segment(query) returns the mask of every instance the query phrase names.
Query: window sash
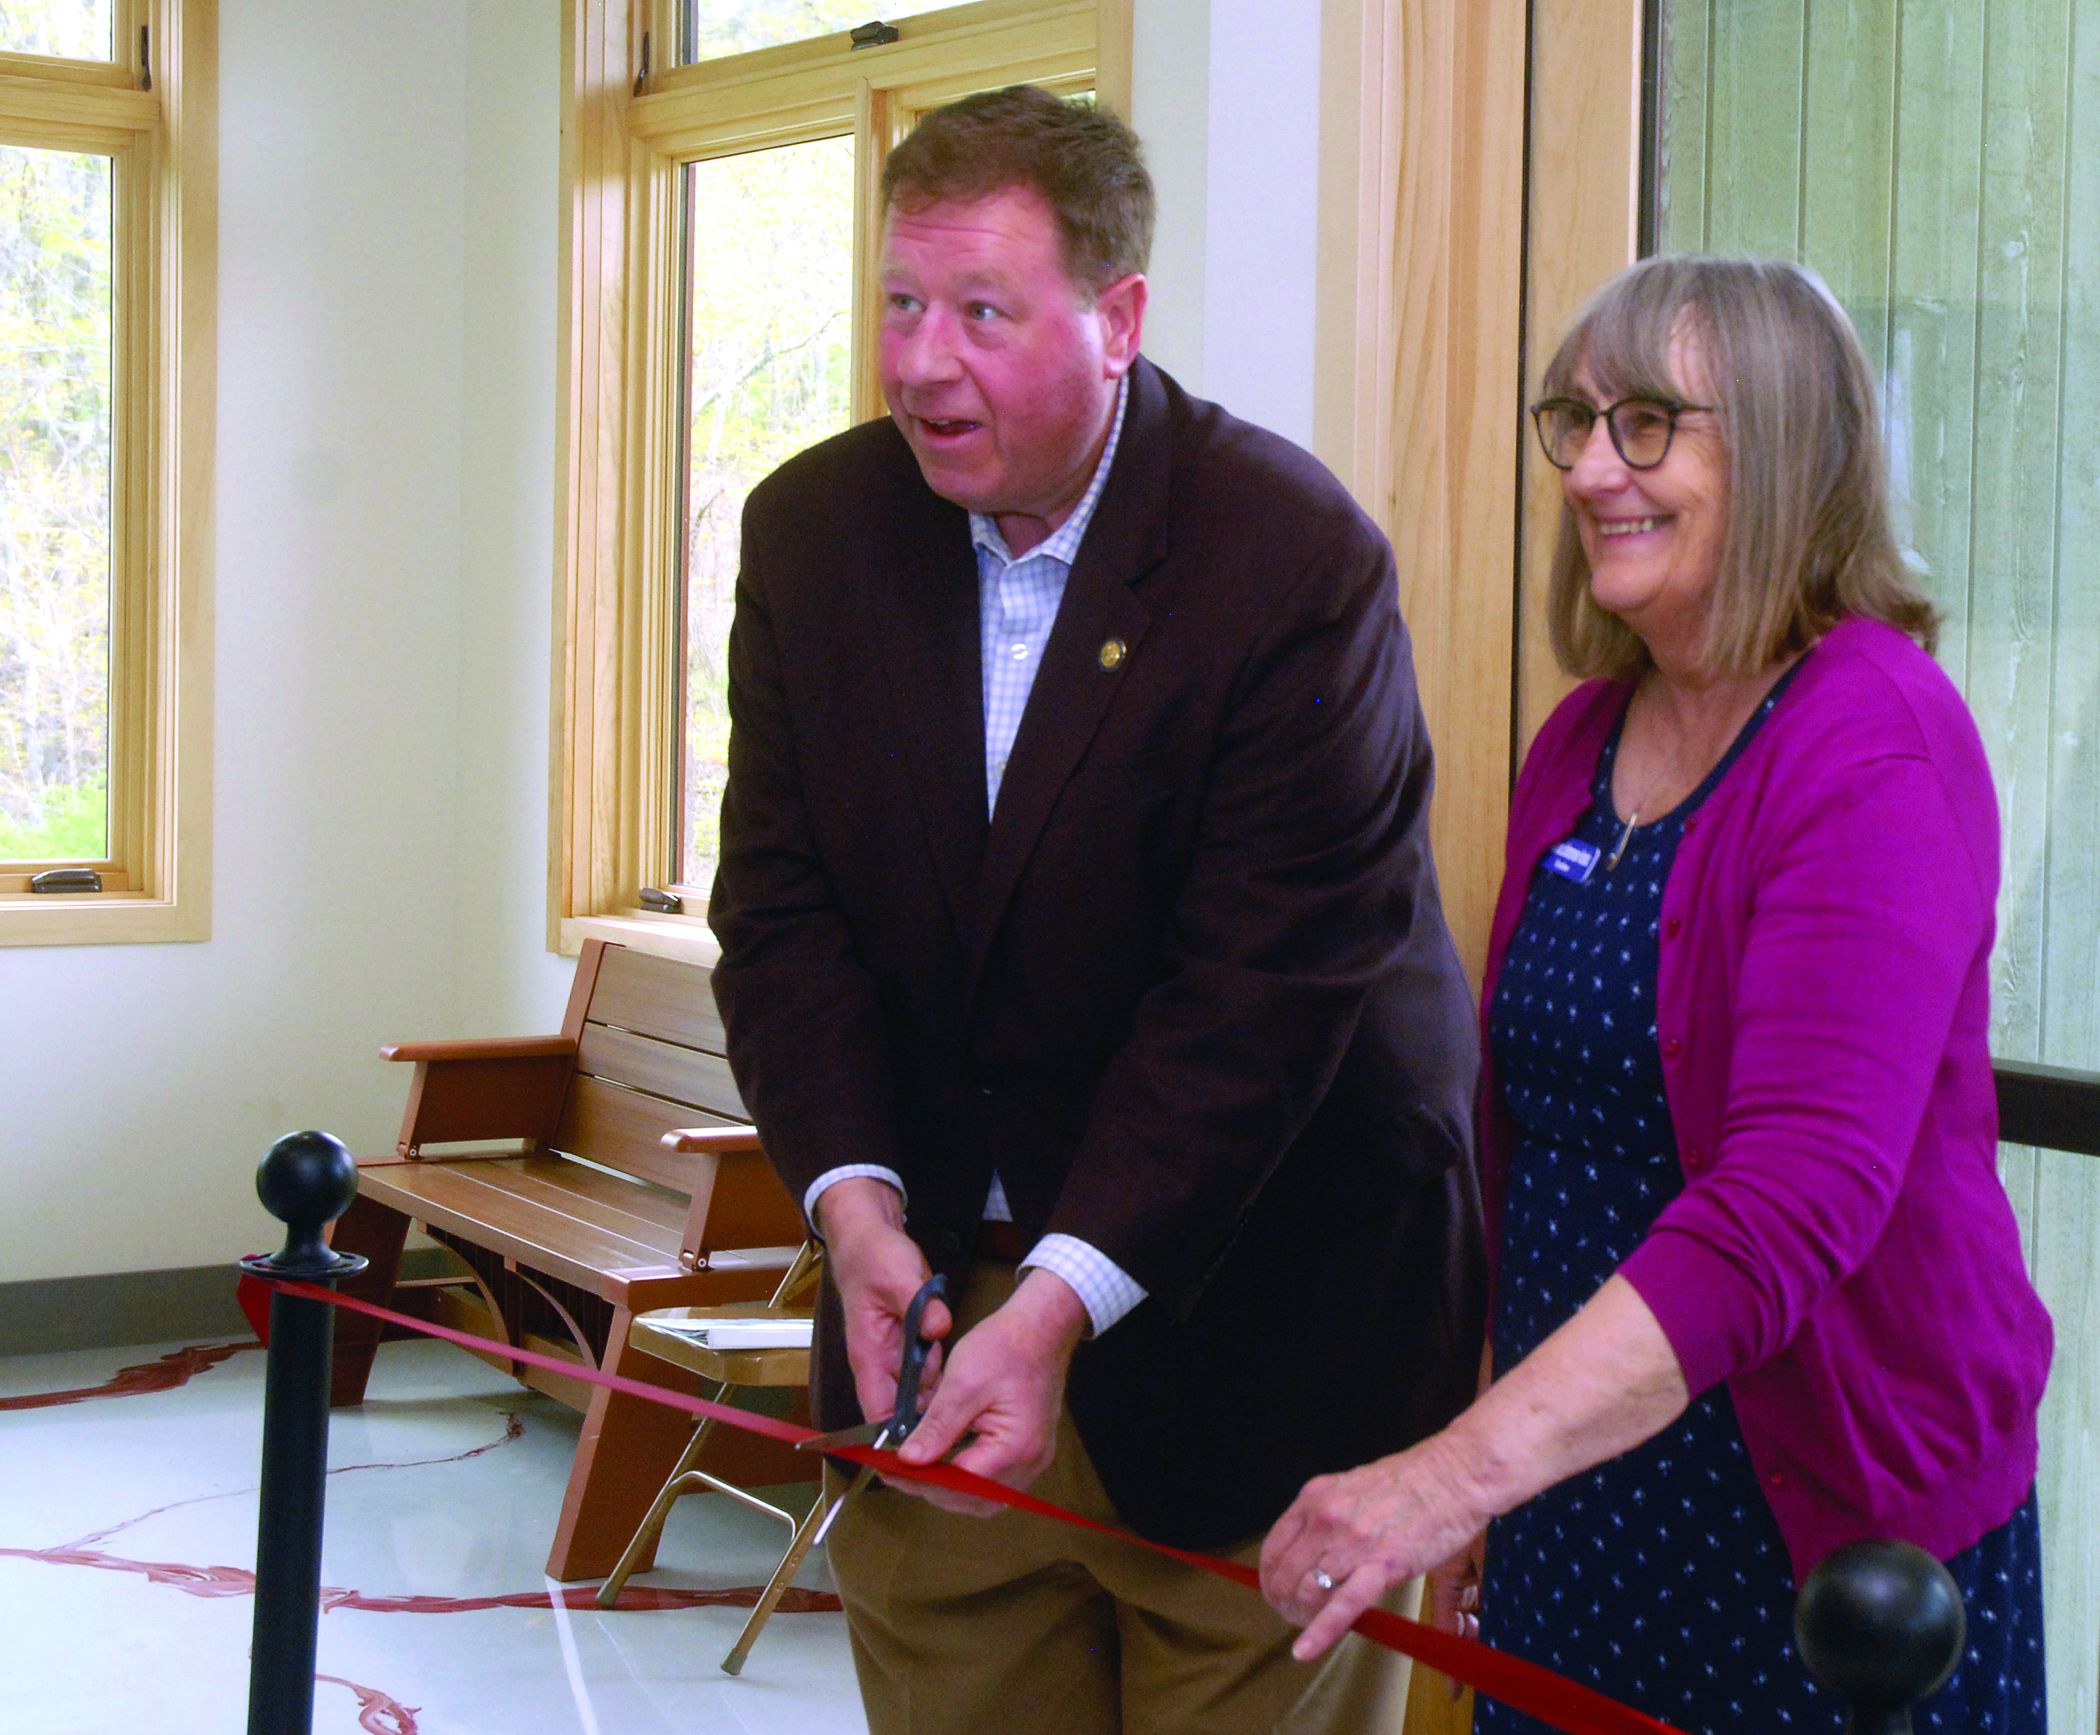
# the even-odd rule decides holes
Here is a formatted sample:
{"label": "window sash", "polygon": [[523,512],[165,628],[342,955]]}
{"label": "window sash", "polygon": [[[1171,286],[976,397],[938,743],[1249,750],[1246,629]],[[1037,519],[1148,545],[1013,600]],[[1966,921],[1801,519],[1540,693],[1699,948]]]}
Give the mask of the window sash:
{"label": "window sash", "polygon": [[[207,613],[211,467],[210,432],[215,336],[210,314],[216,240],[211,120],[216,81],[216,0],[118,0],[117,41],[134,55],[141,24],[153,33],[154,88],[142,91],[129,58],[100,63],[0,53],[0,142],[27,148],[87,152],[113,159],[113,432],[111,484],[108,856],[96,863],[0,861],[0,945],[202,939],[208,934],[209,648],[202,635]],[[100,893],[32,895],[29,877],[54,865],[91,866],[103,876]]]}
{"label": "window sash", "polygon": [[[658,36],[657,41],[675,40],[677,44],[677,62],[682,65],[704,63],[751,50],[709,49],[694,39],[699,35],[696,0],[679,0],[673,9],[676,20],[674,37]],[[921,0],[911,0],[907,5],[888,4],[883,7],[884,23],[896,27],[906,19],[942,9],[924,5]],[[866,13],[857,8],[847,8],[841,21],[834,24],[830,30],[815,33],[820,37],[828,34],[843,37],[869,21]],[[784,45],[778,42],[754,45],[758,47],[775,47]]]}
{"label": "window sash", "polygon": [[150,9],[149,0],[113,0],[110,10],[112,53],[110,57],[90,56],[81,58],[32,54],[11,48],[0,54],[0,61],[22,60],[71,68],[102,70],[115,66],[122,72],[126,83],[134,82],[131,65],[135,59],[138,28],[147,20]]}
{"label": "window sash", "polygon": [[[138,169],[142,135],[125,134],[106,149],[24,142],[20,147],[108,157],[111,164],[111,427],[109,494],[107,695],[105,761],[108,787],[107,852],[102,858],[0,859],[0,895],[28,893],[30,877],[52,866],[87,866],[100,874],[107,889],[129,889],[126,849],[136,823],[123,798],[131,783],[127,750],[136,722],[121,673],[135,627],[129,618],[141,578],[131,517],[126,507],[140,455],[136,449],[139,418],[130,412],[129,402],[139,324],[131,317],[130,262],[137,244],[141,178]],[[0,144],[14,146],[17,141],[0,135]]]}

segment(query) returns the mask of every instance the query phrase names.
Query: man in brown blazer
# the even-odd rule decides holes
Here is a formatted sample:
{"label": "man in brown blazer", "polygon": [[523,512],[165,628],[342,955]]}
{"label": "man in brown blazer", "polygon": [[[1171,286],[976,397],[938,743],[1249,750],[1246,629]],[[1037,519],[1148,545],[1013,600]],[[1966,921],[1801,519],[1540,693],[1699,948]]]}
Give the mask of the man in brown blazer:
{"label": "man in brown blazer", "polygon": [[[730,656],[732,738],[712,920],[724,950],[715,978],[735,1073],[772,1159],[826,1240],[816,1406],[828,1428],[892,1409],[905,1305],[930,1269],[947,1273],[957,1311],[929,1310],[948,1353],[908,1457],[939,1456],[1169,1542],[1256,1558],[1261,1534],[1311,1475],[1393,1452],[1439,1427],[1472,1395],[1484,1307],[1478,1205],[1467,1136],[1476,1059],[1472,1003],[1441,914],[1427,838],[1431,770],[1388,544],[1309,455],[1192,397],[1139,356],[1153,196],[1132,135],[1109,115],[1017,88],[937,110],[892,156],[884,178],[881,368],[890,415],[800,454],[751,495]],[[829,1545],[874,1731],[1359,1729],[1405,1680],[1386,1653],[1352,1640],[1325,1677],[1288,1659],[1289,1631],[1248,1594],[1129,1547],[913,1488],[878,1486],[850,1506]]]}

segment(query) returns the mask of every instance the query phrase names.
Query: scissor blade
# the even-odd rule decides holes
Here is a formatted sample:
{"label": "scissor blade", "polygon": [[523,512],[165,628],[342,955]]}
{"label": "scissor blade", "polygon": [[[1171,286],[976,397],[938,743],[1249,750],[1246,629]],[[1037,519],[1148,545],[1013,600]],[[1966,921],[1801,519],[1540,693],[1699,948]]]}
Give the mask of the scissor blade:
{"label": "scissor blade", "polygon": [[850,1476],[833,1501],[810,1542],[810,1549],[820,1546],[845,1506],[857,1494],[867,1477],[865,1466],[855,1465]]}
{"label": "scissor blade", "polygon": [[797,1450],[827,1453],[847,1445],[868,1445],[881,1446],[889,1443],[886,1438],[894,1421],[893,1417],[879,1421],[870,1421],[848,1428],[812,1436],[796,1443]]}
{"label": "scissor blade", "polygon": [[[854,1464],[844,1486],[825,1515],[810,1543],[811,1548],[820,1545],[842,1511],[869,1479],[866,1465]],[[854,1429],[842,1430],[833,1435],[821,1436],[799,1444],[814,1447],[828,1439],[837,1444],[863,1443],[859,1438],[846,1438],[872,1432],[872,1437],[864,1442],[879,1447],[889,1444],[889,1423],[868,1423]]]}

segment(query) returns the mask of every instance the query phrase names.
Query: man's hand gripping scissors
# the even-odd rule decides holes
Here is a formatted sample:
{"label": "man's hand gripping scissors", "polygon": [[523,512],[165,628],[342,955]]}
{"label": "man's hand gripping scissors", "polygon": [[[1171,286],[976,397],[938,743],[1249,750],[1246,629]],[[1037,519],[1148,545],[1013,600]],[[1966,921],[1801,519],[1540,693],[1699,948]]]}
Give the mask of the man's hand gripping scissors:
{"label": "man's hand gripping scissors", "polygon": [[[828,1453],[843,1445],[866,1445],[892,1450],[904,1442],[922,1419],[925,1411],[919,1400],[919,1389],[934,1342],[922,1334],[922,1316],[928,1301],[935,1298],[945,1299],[945,1276],[937,1273],[925,1280],[912,1299],[902,1320],[905,1346],[898,1374],[895,1408],[889,1418],[815,1436],[799,1443],[798,1449]],[[854,1464],[846,1484],[826,1514],[810,1546],[820,1544],[842,1510],[863,1485],[867,1476],[867,1466]]]}

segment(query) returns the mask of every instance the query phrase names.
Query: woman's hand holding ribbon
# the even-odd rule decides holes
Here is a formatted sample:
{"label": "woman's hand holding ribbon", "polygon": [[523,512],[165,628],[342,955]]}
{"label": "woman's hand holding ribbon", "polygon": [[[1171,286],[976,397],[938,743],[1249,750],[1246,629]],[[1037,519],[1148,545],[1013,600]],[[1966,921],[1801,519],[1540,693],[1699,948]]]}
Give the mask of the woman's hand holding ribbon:
{"label": "woman's hand holding ribbon", "polygon": [[[1475,1486],[1461,1445],[1449,1429],[1407,1450],[1343,1473],[1312,1479],[1273,1528],[1261,1553],[1263,1595],[1288,1619],[1307,1628],[1292,1647],[1300,1661],[1318,1657],[1393,1586],[1464,1555],[1492,1513]],[[1335,1584],[1331,1593],[1323,1589],[1317,1573]],[[1454,1612],[1459,1587],[1453,1580]]]}
{"label": "woman's hand holding ribbon", "polygon": [[[1474,1536],[1461,1551],[1428,1573],[1425,1618],[1432,1627],[1472,1640],[1480,1637],[1480,1600],[1485,1558],[1486,1537],[1484,1532]],[[1446,1679],[1450,1697],[1455,1700],[1463,1694],[1464,1688],[1456,1679]]]}

